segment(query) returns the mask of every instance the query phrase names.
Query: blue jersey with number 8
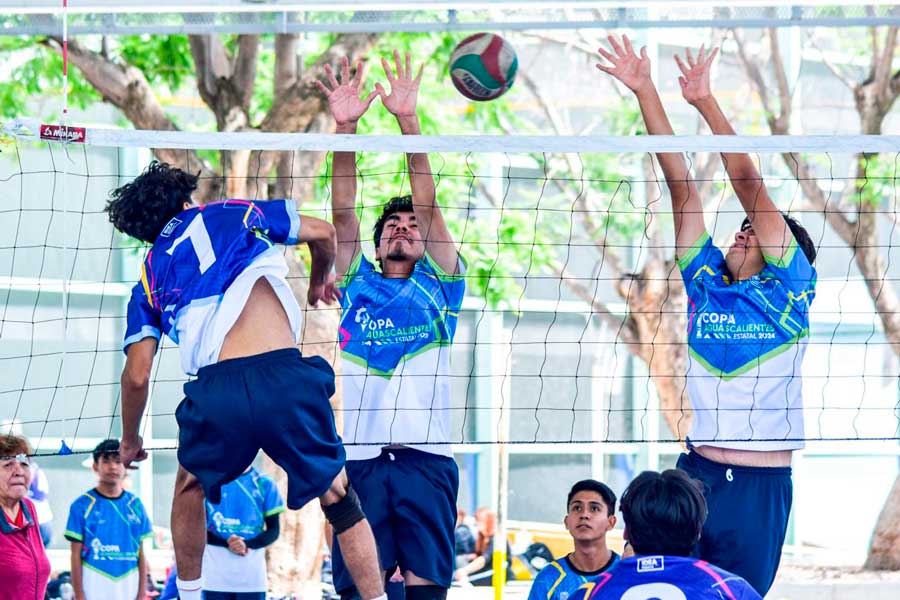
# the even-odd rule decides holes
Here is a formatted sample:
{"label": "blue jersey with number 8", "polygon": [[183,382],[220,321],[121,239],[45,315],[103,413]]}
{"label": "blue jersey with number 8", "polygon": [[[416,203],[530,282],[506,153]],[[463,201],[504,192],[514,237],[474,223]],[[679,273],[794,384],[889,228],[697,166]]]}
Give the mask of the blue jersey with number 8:
{"label": "blue jersey with number 8", "polygon": [[254,283],[260,277],[266,276],[284,305],[294,331],[299,332],[300,310],[286,280],[287,266],[282,253],[274,244],[295,244],[301,227],[294,200],[253,201],[228,200],[185,210],[172,219],[165,227],[142,263],[140,280],[133,288],[127,311],[127,327],[123,346],[126,353],[129,345],[148,337],[160,339],[162,332],[181,347],[182,365],[186,373],[193,374],[201,367],[215,361],[224,338],[239,315]]}

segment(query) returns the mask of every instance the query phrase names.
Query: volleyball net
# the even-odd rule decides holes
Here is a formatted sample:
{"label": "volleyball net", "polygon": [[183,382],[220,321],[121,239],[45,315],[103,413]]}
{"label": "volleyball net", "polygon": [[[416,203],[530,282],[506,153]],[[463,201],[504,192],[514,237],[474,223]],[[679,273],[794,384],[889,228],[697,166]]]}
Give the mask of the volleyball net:
{"label": "volleyball net", "polygon": [[[286,134],[206,134],[53,127],[22,121],[8,126],[0,158],[0,415],[4,430],[24,432],[41,454],[88,451],[99,439],[119,435],[125,308],[147,248],[114,231],[103,209],[111,190],[137,177],[159,148],[170,163],[201,171],[201,201],[295,197],[302,213],[330,220],[330,151],[357,151],[358,198],[363,252],[372,257],[371,229],[386,200],[409,191],[405,152],[429,152],[442,212],[468,266],[464,276],[467,288],[452,347],[450,405],[428,409],[447,413],[452,444],[570,444],[674,442],[683,439],[693,415],[686,388],[688,306],[674,252],[672,215],[666,183],[651,156],[657,151],[684,152],[694,175],[711,237],[722,248],[730,244],[745,215],[726,177],[718,151],[747,151],[753,157],[777,206],[803,223],[818,250],[816,298],[812,304],[806,358],[796,375],[803,383],[803,441],[897,440],[900,337],[897,307],[900,139],[889,136],[800,137],[578,137],[350,136]],[[143,434],[151,449],[174,448],[178,434],[174,416],[185,380],[176,345],[164,338],[155,361]],[[320,354],[340,365],[339,307],[304,308],[303,353]],[[285,247],[292,285],[302,302],[308,277],[308,254],[303,247]],[[735,331],[734,314],[708,314],[709,331]],[[338,393],[333,402],[339,422],[345,420],[338,367]],[[716,410],[734,410],[724,394]],[[746,411],[773,409],[751,405]]]}

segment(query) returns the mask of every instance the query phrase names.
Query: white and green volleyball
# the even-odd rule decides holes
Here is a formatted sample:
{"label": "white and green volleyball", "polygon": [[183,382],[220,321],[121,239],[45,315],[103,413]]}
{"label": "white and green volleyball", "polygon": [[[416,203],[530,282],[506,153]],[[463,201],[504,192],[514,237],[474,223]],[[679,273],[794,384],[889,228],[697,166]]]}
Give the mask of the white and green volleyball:
{"label": "white and green volleyball", "polygon": [[512,86],[518,66],[515,51],[509,43],[497,34],[479,33],[466,38],[459,43],[452,54],[450,64],[450,73],[454,86],[467,98],[477,101],[485,101],[494,99],[502,95]]}

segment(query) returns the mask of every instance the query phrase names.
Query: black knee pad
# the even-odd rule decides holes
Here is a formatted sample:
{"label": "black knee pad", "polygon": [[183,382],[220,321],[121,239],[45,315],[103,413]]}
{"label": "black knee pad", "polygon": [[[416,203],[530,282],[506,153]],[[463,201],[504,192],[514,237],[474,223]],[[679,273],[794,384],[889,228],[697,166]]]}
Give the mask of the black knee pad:
{"label": "black knee pad", "polygon": [[322,508],[326,518],[332,526],[336,535],[339,535],[353,526],[357,523],[365,519],[358,497],[352,487],[348,484],[347,492],[343,498],[337,502],[323,507]]}
{"label": "black knee pad", "polygon": [[414,586],[409,586],[405,587],[405,596],[406,600],[446,600],[448,590],[438,585],[418,585]]}

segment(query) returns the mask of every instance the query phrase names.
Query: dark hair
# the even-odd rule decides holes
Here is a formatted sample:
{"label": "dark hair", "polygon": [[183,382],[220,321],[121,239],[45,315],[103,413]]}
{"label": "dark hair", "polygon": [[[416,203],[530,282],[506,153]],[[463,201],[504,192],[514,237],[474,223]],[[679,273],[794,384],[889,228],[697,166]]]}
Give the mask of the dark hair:
{"label": "dark hair", "polygon": [[375,247],[378,248],[385,224],[388,218],[397,213],[404,212],[414,212],[413,199],[411,195],[406,195],[391,198],[384,206],[383,210],[374,227],[374,239]]}
{"label": "dark hair", "polygon": [[[811,266],[814,262],[818,252],[807,230],[794,218],[786,214],[782,213],[783,217],[798,245],[805,255]],[[743,231],[752,225],[749,217],[745,217],[739,230]]]}
{"label": "dark hair", "polygon": [[4,434],[0,436],[0,457],[11,457],[20,454],[30,455],[33,451],[25,437],[12,434]]}
{"label": "dark hair", "polygon": [[98,444],[94,449],[92,453],[95,464],[102,457],[115,454],[118,455],[120,451],[120,442],[116,439],[106,439]]}
{"label": "dark hair", "polygon": [[166,224],[175,216],[183,210],[183,203],[191,201],[191,194],[197,187],[198,177],[166,164],[153,160],[145,171],[131,182],[111,191],[111,198],[105,209],[109,216],[110,221],[116,229],[132,237],[145,242],[154,243]]}
{"label": "dark hair", "polygon": [[702,490],[702,484],[678,469],[669,469],[662,472],[644,471],[630,483],[621,498],[621,508],[628,539],[636,554],[658,554],[688,557],[698,541],[707,515],[707,507]]}
{"label": "dark hair", "polygon": [[587,479],[576,482],[568,493],[566,506],[567,512],[574,496],[579,492],[584,491],[589,491],[597,493],[602,499],[607,508],[607,513],[610,517],[615,514],[617,497],[614,492],[606,485],[599,481],[591,479]]}

